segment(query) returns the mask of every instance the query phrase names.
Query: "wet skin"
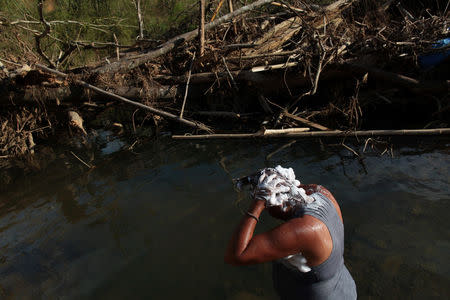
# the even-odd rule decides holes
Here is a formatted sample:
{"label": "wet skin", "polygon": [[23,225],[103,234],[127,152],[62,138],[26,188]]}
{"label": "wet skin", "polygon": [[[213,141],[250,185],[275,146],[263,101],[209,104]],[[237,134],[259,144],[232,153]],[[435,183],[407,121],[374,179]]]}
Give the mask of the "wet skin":
{"label": "wet skin", "polygon": [[[267,262],[286,257],[289,255],[300,253],[307,259],[307,263],[309,267],[320,265],[330,256],[333,245],[330,234],[325,224],[316,218],[308,215],[291,219],[290,218],[295,211],[295,207],[288,207],[284,210],[279,206],[265,208],[265,202],[266,201],[255,199],[249,207],[248,212],[259,218],[263,210],[266,208],[270,215],[286,222],[264,233],[253,235],[257,221],[252,217],[248,215],[244,216],[230,240],[225,255],[225,262],[234,265],[243,265]],[[342,221],[341,211],[337,202],[330,192],[325,188],[319,185],[311,184],[309,185],[301,185],[305,190],[308,195],[319,192],[330,199],[333,203]]]}

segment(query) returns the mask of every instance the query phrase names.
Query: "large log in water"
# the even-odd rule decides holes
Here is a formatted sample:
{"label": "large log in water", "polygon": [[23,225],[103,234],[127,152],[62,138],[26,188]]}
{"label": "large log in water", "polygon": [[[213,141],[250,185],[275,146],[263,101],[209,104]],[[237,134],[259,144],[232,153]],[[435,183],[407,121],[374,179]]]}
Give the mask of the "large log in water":
{"label": "large log in water", "polygon": [[[33,103],[37,100],[45,102],[47,105],[53,103],[58,104],[67,101],[76,103],[91,100],[104,100],[108,98],[104,95],[98,94],[87,93],[84,87],[77,85],[54,87],[48,87],[37,85],[16,86],[12,87],[5,87],[0,90],[0,105],[10,104],[28,104]],[[184,87],[177,85],[159,85],[144,89],[140,87],[127,86],[115,87],[108,87],[108,91],[123,97],[136,100],[145,98],[154,99],[171,99],[181,94]]]}
{"label": "large log in water", "polygon": [[[177,116],[173,114],[167,112],[129,99],[99,88],[81,80],[74,80],[75,83],[83,87],[101,94],[108,96],[112,99],[121,101],[143,109],[151,112],[155,114],[166,118],[180,123],[194,128],[203,130],[210,133],[213,131],[210,128],[200,122],[191,121]],[[39,64],[36,64],[36,67],[49,73],[54,74],[63,78],[67,78],[69,76],[66,74]]]}

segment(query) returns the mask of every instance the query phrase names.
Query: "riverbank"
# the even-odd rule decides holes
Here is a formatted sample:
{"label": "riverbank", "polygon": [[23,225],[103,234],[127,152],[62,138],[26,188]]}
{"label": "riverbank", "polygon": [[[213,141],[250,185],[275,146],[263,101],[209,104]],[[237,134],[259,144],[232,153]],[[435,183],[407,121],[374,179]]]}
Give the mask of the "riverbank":
{"label": "riverbank", "polygon": [[[36,145],[45,144],[56,137],[60,142],[87,146],[103,129],[132,140],[131,144],[169,132],[178,135],[205,133],[250,134],[267,130],[302,128],[312,131],[337,130],[343,131],[447,128],[449,118],[449,58],[437,62],[433,59],[447,53],[448,46],[437,44],[448,37],[448,9],[434,1],[425,1],[420,5],[407,0],[399,4],[389,1],[362,1],[338,1],[326,6],[286,5],[271,1],[257,1],[249,6],[235,7],[233,12],[226,11],[214,21],[205,24],[206,32],[203,56],[196,36],[200,33],[195,30],[176,36],[157,46],[150,45],[127,49],[115,48],[113,57],[103,58],[95,65],[63,70],[68,75],[57,75],[34,64],[29,68],[3,61],[0,97],[0,123],[2,130],[0,141],[0,155],[5,159],[36,152]],[[128,102],[122,99],[136,101],[138,105]]]}

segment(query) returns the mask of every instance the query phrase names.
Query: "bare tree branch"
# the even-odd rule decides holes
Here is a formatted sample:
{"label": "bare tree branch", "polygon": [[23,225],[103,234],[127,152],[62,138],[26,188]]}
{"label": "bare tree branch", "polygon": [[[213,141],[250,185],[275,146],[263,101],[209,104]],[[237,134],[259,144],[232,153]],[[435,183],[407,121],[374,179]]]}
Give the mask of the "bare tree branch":
{"label": "bare tree branch", "polygon": [[[93,70],[93,72],[98,73],[116,72],[121,70],[134,68],[152,59],[167,53],[182,43],[195,39],[198,35],[198,29],[196,29],[173,38],[161,45],[155,50],[139,55],[122,59],[121,61],[112,63],[108,65],[99,67]],[[275,0],[259,0],[221,17],[212,22],[205,25],[205,30],[209,30],[231,20],[235,17],[252,10],[258,7],[274,1]]]}
{"label": "bare tree branch", "polygon": [[138,20],[139,28],[139,40],[142,40],[144,38],[143,29],[144,26],[141,11],[140,0],[135,0],[135,4],[137,11]]}
{"label": "bare tree branch", "polygon": [[50,25],[45,19],[43,13],[43,0],[39,0],[38,5],[38,11],[41,23],[44,24],[45,28],[43,32],[40,34],[35,36],[36,48],[39,55],[44,58],[45,61],[54,69],[55,65],[47,56],[42,50],[41,45],[41,39],[45,37],[50,33],[51,29]]}

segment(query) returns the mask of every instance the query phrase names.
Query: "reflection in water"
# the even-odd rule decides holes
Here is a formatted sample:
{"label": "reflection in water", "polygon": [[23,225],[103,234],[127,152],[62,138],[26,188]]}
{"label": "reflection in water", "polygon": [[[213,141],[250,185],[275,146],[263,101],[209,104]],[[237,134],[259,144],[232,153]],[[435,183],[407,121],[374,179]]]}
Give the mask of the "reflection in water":
{"label": "reflection in water", "polygon": [[[236,204],[238,197],[231,184],[231,178],[251,173],[257,169],[278,164],[293,167],[301,180],[307,183],[321,183],[333,191],[341,205],[346,223],[346,262],[357,283],[360,298],[381,299],[403,299],[450,298],[450,272],[450,236],[446,221],[450,204],[448,191],[450,158],[447,145],[436,149],[425,145],[414,149],[398,146],[393,157],[375,155],[357,159],[347,149],[324,146],[312,141],[294,144],[265,159],[282,145],[250,142],[220,142],[196,143],[161,141],[142,146],[136,153],[122,152],[106,155],[96,161],[96,168],[88,172],[80,168],[66,167],[67,162],[57,161],[37,174],[20,177],[0,195],[0,298],[23,299],[121,299],[125,298],[142,299],[276,299],[272,286],[270,264],[242,267],[224,266],[222,253],[230,235],[240,218],[239,208],[248,205],[248,198]],[[256,230],[265,230],[277,224],[267,214]]]}

